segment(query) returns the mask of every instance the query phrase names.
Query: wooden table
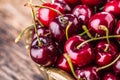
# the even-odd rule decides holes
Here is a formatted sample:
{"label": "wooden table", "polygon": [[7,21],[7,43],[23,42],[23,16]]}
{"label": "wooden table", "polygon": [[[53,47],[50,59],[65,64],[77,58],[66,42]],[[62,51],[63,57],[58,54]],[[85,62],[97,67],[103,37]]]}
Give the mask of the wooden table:
{"label": "wooden table", "polygon": [[[27,51],[25,48],[25,45],[23,43],[23,39],[18,43],[20,44],[16,44],[15,45],[14,40],[18,35],[27,25],[31,24],[32,19],[31,18],[30,8],[22,6],[29,0],[0,0],[0,80],[42,80],[39,73],[37,69],[33,63],[28,56]],[[36,1],[38,0],[34,0],[32,1]]]}

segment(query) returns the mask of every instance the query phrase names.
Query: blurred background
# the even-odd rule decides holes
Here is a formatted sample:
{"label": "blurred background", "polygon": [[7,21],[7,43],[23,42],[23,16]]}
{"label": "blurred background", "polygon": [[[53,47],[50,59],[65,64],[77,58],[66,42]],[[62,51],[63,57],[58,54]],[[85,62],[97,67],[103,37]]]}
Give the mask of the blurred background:
{"label": "blurred background", "polygon": [[[14,41],[15,39],[22,30],[26,27],[32,23],[32,21],[30,9],[29,7],[25,7],[24,4],[27,3],[28,0],[0,0],[0,80],[42,80],[40,76],[39,72],[32,61],[30,59],[28,56],[27,51],[24,44],[23,43],[23,37],[22,40],[17,44],[15,44]],[[35,3],[40,4],[39,0],[33,0]]]}

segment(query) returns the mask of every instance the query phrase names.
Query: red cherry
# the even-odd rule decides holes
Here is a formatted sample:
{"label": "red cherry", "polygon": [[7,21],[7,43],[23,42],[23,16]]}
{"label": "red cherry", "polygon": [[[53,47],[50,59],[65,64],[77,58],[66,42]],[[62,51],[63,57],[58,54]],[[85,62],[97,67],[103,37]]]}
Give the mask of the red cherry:
{"label": "red cherry", "polygon": [[[117,26],[115,27],[115,31],[114,31],[116,35],[119,35],[120,33],[120,19],[117,23]],[[120,38],[117,38],[117,40],[120,44]]]}
{"label": "red cherry", "polygon": [[99,80],[99,77],[96,71],[96,67],[85,67],[87,68],[77,69],[75,72],[78,78],[82,78],[84,80]]}
{"label": "red cherry", "polygon": [[90,44],[87,43],[80,48],[77,48],[78,45],[84,41],[85,41],[82,37],[75,35],[77,36],[74,36],[68,39],[65,44],[64,49],[65,53],[68,53],[71,59],[73,64],[79,66],[84,66],[89,64],[93,61],[94,57],[94,53],[92,47],[91,48]]}
{"label": "red cherry", "polygon": [[88,6],[93,6],[91,7],[101,5],[105,3],[107,0],[81,0],[82,4],[84,4]]}
{"label": "red cherry", "polygon": [[45,66],[49,66],[55,63],[55,62],[57,58],[57,52],[54,42],[48,37],[44,36],[40,36],[40,40],[42,44],[43,45],[39,45],[38,42],[37,38],[35,38],[32,42],[30,49],[30,55],[33,61],[41,65]]}
{"label": "red cherry", "polygon": [[118,78],[112,73],[109,72],[105,74],[103,78],[103,80],[118,80]]}
{"label": "red cherry", "polygon": [[65,0],[54,0],[54,3],[58,5],[60,5],[64,8],[65,12],[66,13],[70,13],[72,9],[71,8],[68,4],[68,3],[65,2]]}
{"label": "red cherry", "polygon": [[115,74],[119,75],[120,73],[120,58],[113,66],[113,71],[114,69]]}
{"label": "red cherry", "polygon": [[80,22],[83,21],[81,22],[85,25],[87,25],[88,22],[92,15],[92,10],[88,7],[85,5],[79,5],[74,8],[72,13],[77,16]]}
{"label": "red cherry", "polygon": [[107,52],[114,56],[118,53],[118,50],[116,44],[111,41],[110,42],[108,49],[105,51],[105,49],[108,45],[108,42],[105,40],[103,40],[99,42],[96,46],[96,48],[97,52],[98,52],[102,53]]}
{"label": "red cherry", "polygon": [[102,25],[106,27],[109,31],[109,32],[111,35],[114,28],[115,19],[113,15],[107,12],[101,12],[99,13],[95,13],[97,14],[93,15],[89,21],[88,25],[89,29],[91,29],[90,33],[91,31],[91,34],[95,35],[97,33],[100,35],[105,35],[105,31],[101,30],[100,27]]}
{"label": "red cherry", "polygon": [[116,1],[115,0],[108,2],[104,7],[103,11],[108,12],[112,14],[117,17],[119,17],[120,13],[120,8],[119,4],[120,6],[120,1]]}
{"label": "red cherry", "polygon": [[102,53],[98,52],[96,56],[96,64],[99,66],[104,66],[112,62],[113,56],[108,52],[102,52],[104,53],[100,52]]}
{"label": "red cherry", "polygon": [[63,55],[61,56],[60,57],[58,61],[57,66],[57,67],[65,71],[70,72],[71,71],[69,65],[67,61],[64,57]]}
{"label": "red cherry", "polygon": [[[46,8],[39,8],[38,13],[37,11],[37,16],[39,20],[40,20],[43,25],[48,27],[51,20],[60,14],[58,14],[58,13],[53,10]],[[49,3],[45,3],[41,5],[44,6],[52,8],[57,10],[61,12],[62,14],[64,11],[64,9],[62,7],[55,4]]]}

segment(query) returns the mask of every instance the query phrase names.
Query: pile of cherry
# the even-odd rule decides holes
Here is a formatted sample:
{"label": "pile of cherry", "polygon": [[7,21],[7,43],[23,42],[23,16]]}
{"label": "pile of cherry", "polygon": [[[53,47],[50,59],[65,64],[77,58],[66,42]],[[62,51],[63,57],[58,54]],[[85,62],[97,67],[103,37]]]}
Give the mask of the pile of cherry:
{"label": "pile of cherry", "polygon": [[[30,48],[30,55],[33,61],[45,67],[53,67],[61,69],[72,75],[75,79],[76,80],[120,80],[120,0],[55,0],[50,3],[46,2],[41,5],[29,4],[29,5],[32,9],[33,16],[34,20],[34,28],[32,34],[32,40]],[[34,7],[35,9],[37,8],[39,10],[35,11],[34,12]]]}

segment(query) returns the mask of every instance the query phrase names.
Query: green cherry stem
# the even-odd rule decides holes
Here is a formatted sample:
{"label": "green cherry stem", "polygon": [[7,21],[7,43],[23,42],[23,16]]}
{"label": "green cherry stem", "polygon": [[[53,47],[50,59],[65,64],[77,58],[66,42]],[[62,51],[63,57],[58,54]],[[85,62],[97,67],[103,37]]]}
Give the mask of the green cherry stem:
{"label": "green cherry stem", "polygon": [[32,10],[32,16],[33,18],[35,31],[36,33],[39,46],[43,45],[42,44],[39,37],[37,27],[35,21],[35,14],[34,9],[31,5],[31,4],[30,2],[30,6]]}
{"label": "green cherry stem", "polygon": [[74,77],[78,80],[85,80],[81,78],[80,77],[79,79],[75,73],[72,62],[70,56],[66,53],[65,52],[64,56],[68,63],[70,67],[72,73]]}
{"label": "green cherry stem", "polygon": [[110,67],[111,66],[120,59],[120,53],[117,58],[109,64],[98,68],[96,70],[97,72],[106,68]]}
{"label": "green cherry stem", "polygon": [[108,44],[104,50],[105,51],[107,51],[109,47],[110,43],[109,38],[109,32],[108,28],[103,25],[100,25],[99,28],[100,29],[106,32],[106,36],[107,38],[106,39]]}
{"label": "green cherry stem", "polygon": [[18,43],[22,37],[24,33],[31,29],[33,29],[33,24],[29,26],[24,29],[18,36],[15,40],[15,43]]}
{"label": "green cherry stem", "polygon": [[86,26],[87,25],[83,25],[82,27],[84,31],[85,33],[86,31],[86,35],[87,34],[89,38],[93,38],[93,37],[90,33]]}
{"label": "green cherry stem", "polygon": [[45,3],[47,2],[44,0],[39,0],[40,2]]}
{"label": "green cherry stem", "polygon": [[75,78],[78,79],[77,75],[75,73],[72,62],[70,56],[66,53],[65,52],[64,56],[68,63],[70,67],[72,73]]}
{"label": "green cherry stem", "polygon": [[69,27],[72,25],[72,22],[69,22],[66,28],[66,32],[65,30],[66,34],[66,39],[68,40],[69,37],[68,32]]}
{"label": "green cherry stem", "polygon": [[[102,36],[104,37],[92,38],[87,40],[83,42],[77,46],[78,50],[80,48],[85,44],[89,42],[97,40],[105,39],[108,37],[107,36]],[[120,35],[112,35],[108,36],[109,39],[110,38],[119,38],[120,36]]]}

